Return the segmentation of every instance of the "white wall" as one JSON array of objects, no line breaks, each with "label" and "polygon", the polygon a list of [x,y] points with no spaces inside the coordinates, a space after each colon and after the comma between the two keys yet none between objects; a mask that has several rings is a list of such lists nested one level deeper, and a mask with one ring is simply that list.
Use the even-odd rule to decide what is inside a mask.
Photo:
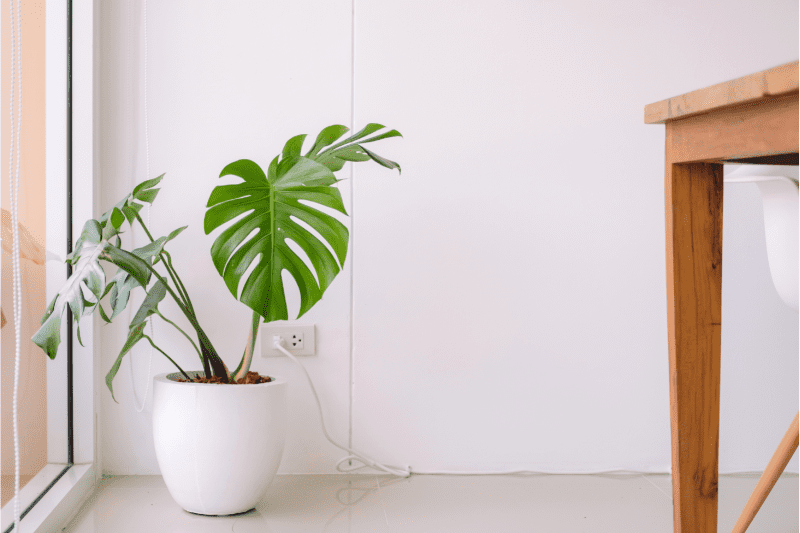
[{"label": "white wall", "polygon": [[[205,201],[223,165],[246,156],[266,165],[289,137],[339,122],[357,128],[374,121],[402,131],[404,138],[385,141],[378,152],[404,166],[401,178],[376,165],[360,164],[342,188],[351,213],[351,253],[345,268],[320,304],[302,320],[317,323],[319,356],[305,359],[320,392],[333,435],[382,460],[416,469],[527,469],[562,472],[616,469],[667,471],[670,461],[663,183],[664,127],[642,123],[645,104],[798,59],[798,8],[796,2],[730,2],[723,8],[691,2],[558,2],[302,1],[286,3],[151,2],[148,6],[148,92],[151,176],[168,172],[151,217],[158,234],[191,224],[172,249],[205,325],[230,365],[241,351],[249,312],[230,297],[207,256],[212,239],[201,232]],[[720,471],[762,470],[796,411],[798,402],[798,316],[782,304],[769,279],[759,194],[754,184],[725,190]],[[102,4],[102,167],[105,204],[110,206],[145,176],[141,2]],[[148,410],[135,412],[127,362],[116,378],[117,404],[106,393],[102,409],[104,471],[111,473],[156,473]],[[257,359],[255,369],[292,379],[292,423],[281,472],[331,472],[340,453],[322,439],[309,391],[288,360]],[[125,326],[104,326],[102,364],[108,369],[122,344]],[[159,326],[155,337],[184,364],[194,363],[181,338]],[[134,355],[134,375],[140,396],[147,376],[147,349]],[[152,373],[171,370],[169,364],[154,356]],[[796,457],[787,470],[798,471]]]}]

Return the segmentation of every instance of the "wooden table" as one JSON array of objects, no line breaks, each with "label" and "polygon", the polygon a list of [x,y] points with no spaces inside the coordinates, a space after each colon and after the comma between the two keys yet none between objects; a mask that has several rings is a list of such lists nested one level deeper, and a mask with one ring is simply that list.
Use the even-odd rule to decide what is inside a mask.
[{"label": "wooden table", "polygon": [[723,163],[733,163],[798,165],[798,61],[645,106],[645,124],[665,123],[666,135],[665,177],[667,282],[674,531],[682,533],[713,533],[717,532],[719,420],[722,270]]}]

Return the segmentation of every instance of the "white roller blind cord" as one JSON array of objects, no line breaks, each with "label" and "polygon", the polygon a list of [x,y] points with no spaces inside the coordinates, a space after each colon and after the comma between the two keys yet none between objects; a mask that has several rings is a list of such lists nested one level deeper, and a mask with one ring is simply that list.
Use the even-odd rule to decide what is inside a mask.
[{"label": "white roller blind cord", "polygon": [[[19,192],[21,151],[20,138],[22,111],[21,29],[21,6],[19,0],[16,7],[16,22],[14,0],[10,0],[11,71],[10,76],[10,142],[9,173],[12,232],[13,308],[15,335],[15,358],[12,409],[14,451],[15,457],[14,484],[14,531],[20,532],[20,503],[19,499],[20,469],[20,461],[18,415],[18,404],[21,344],[21,314],[22,310],[21,293],[21,275],[19,257]],[[19,88],[17,93],[18,99],[16,124],[14,118],[14,98],[15,70]],[[16,156],[16,168],[13,167]]]}]

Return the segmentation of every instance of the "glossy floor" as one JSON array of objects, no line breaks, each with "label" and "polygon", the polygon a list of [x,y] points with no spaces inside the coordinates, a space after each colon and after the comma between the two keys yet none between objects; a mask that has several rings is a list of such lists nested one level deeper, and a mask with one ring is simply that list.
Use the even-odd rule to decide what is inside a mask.
[{"label": "glossy floor", "polygon": [[[104,478],[98,491],[65,530],[70,533],[187,532],[283,533],[304,532],[326,533],[485,532],[672,532],[671,482],[668,475],[619,474],[615,475],[591,475],[484,476],[466,477],[444,476],[417,476],[407,479],[366,475],[311,475],[277,476],[267,496],[255,510],[234,517],[203,517],[185,512],[175,504],[159,476],[124,476]],[[747,533],[798,531],[798,476],[789,473],[780,479]],[[719,532],[730,531],[757,481],[757,475],[725,475],[719,479]]]}]

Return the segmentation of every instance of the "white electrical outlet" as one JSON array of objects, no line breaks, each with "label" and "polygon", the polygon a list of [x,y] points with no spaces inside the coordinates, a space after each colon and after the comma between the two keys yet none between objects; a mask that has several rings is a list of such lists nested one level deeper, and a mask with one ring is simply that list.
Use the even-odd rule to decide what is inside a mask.
[{"label": "white electrical outlet", "polygon": [[261,330],[259,334],[261,338],[262,357],[285,357],[285,355],[274,347],[273,342],[273,337],[277,335],[284,339],[283,347],[294,355],[315,355],[315,328],[313,324],[299,324],[285,323],[277,324],[269,323],[261,326]]}]

